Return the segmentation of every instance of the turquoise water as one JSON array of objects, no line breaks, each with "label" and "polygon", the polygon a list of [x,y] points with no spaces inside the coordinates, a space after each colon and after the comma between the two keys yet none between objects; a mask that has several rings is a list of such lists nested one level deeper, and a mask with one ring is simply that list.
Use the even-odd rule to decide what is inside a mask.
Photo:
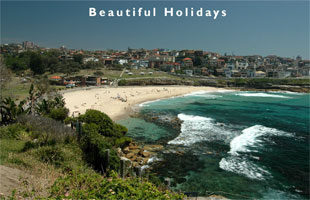
[{"label": "turquoise water", "polygon": [[[171,188],[177,191],[190,192],[197,192],[201,195],[219,194],[234,199],[294,199],[309,198],[309,94],[270,92],[233,92],[225,91],[214,93],[198,92],[182,97],[168,99],[144,104],[141,108],[141,118],[130,118],[118,121],[129,129],[128,135],[142,142],[160,144],[164,145],[165,149],[157,155],[157,161],[151,163],[154,172],[162,178],[169,177],[172,181]],[[179,129],[168,122],[176,118],[183,120]],[[157,116],[152,121],[150,116]]]}]

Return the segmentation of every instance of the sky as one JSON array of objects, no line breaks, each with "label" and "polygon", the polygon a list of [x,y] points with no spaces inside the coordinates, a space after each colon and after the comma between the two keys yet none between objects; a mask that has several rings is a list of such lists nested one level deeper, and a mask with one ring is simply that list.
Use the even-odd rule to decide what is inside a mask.
[{"label": "sky", "polygon": [[[128,47],[149,49],[160,48],[181,50],[182,49],[198,49],[206,51],[239,55],[276,55],[286,57],[295,57],[300,54],[304,59],[309,59],[309,1],[255,1],[251,0],[235,1],[154,1],[64,1],[14,1],[1,1],[1,43],[20,43],[24,41],[31,41],[43,47],[57,48],[63,45],[71,49],[99,50],[112,49],[126,50]],[[122,10],[142,7],[146,9],[156,7],[157,13],[156,17],[89,17],[89,7],[107,10]],[[163,7],[178,9],[190,8],[210,10],[226,10],[227,17],[219,17],[215,20],[211,17],[163,17]]]}]

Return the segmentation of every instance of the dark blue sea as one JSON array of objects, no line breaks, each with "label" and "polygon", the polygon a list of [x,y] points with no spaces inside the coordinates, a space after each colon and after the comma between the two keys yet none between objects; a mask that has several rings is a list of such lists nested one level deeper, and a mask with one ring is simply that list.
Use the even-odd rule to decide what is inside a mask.
[{"label": "dark blue sea", "polygon": [[163,179],[167,177],[171,179],[171,188],[176,191],[189,192],[195,192],[201,195],[217,194],[234,199],[309,199],[309,94],[286,92],[258,92],[226,91],[211,93],[202,91],[179,97],[141,104],[140,118],[129,118],[118,121],[129,129],[128,135],[138,141],[151,144],[159,144],[164,145],[164,149],[149,161],[149,165],[154,173]]}]

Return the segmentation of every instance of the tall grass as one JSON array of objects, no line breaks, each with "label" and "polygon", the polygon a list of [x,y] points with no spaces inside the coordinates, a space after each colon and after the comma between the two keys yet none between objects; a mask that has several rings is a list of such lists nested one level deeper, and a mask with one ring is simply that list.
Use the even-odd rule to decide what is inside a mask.
[{"label": "tall grass", "polygon": [[17,118],[17,122],[27,127],[28,130],[30,134],[30,137],[34,139],[38,139],[43,145],[46,144],[50,144],[48,145],[59,143],[69,143],[75,140],[76,138],[76,134],[74,130],[60,122],[47,117],[28,115],[22,115]]}]

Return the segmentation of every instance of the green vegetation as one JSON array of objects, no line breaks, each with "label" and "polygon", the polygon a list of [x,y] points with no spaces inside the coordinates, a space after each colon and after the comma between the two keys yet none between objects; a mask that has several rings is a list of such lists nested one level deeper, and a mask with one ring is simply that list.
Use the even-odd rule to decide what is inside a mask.
[{"label": "green vegetation", "polygon": [[[96,110],[88,110],[77,118],[68,118],[68,110],[64,107],[65,103],[62,97],[56,93],[51,96],[46,94],[47,89],[42,85],[30,85],[29,96],[24,100],[18,103],[8,97],[1,101],[1,118],[0,137],[1,150],[0,155],[0,164],[22,169],[25,175],[22,179],[20,188],[12,193],[12,199],[21,198],[42,198],[61,199],[65,198],[82,199],[87,199],[91,198],[98,199],[183,199],[182,194],[173,193],[159,188],[147,180],[142,181],[132,177],[120,179],[115,171],[120,171],[120,159],[118,153],[118,149],[127,147],[131,143],[132,139],[125,136],[127,132],[127,128],[112,121],[106,114]],[[79,125],[75,130],[67,126],[63,122],[71,122]],[[32,179],[28,172],[36,177]],[[47,178],[50,184],[44,184]]]},{"label": "green vegetation", "polygon": [[74,55],[73,57],[68,57],[64,55],[61,51],[57,50],[51,50],[47,52],[33,52],[35,51],[29,52],[24,52],[17,54],[4,55],[6,56],[4,58],[6,66],[14,72],[21,73],[26,70],[30,69],[34,74],[43,74],[46,72],[55,73],[57,72],[69,74],[75,72],[77,72],[82,69],[89,68],[97,68],[99,65],[92,63],[87,64],[83,64],[83,55],[81,54]]},{"label": "green vegetation", "polygon": [[142,199],[183,199],[183,195],[177,194],[172,193],[166,190],[162,191],[158,190],[156,186],[149,182],[140,182],[140,180],[136,178],[129,178],[125,181],[119,178],[117,174],[112,170],[109,174],[109,178],[105,178],[97,174],[89,174],[83,173],[81,174],[74,171],[71,174],[62,178],[57,180],[54,184],[51,189],[52,196],[56,196],[61,199],[65,198],[72,199]]}]

